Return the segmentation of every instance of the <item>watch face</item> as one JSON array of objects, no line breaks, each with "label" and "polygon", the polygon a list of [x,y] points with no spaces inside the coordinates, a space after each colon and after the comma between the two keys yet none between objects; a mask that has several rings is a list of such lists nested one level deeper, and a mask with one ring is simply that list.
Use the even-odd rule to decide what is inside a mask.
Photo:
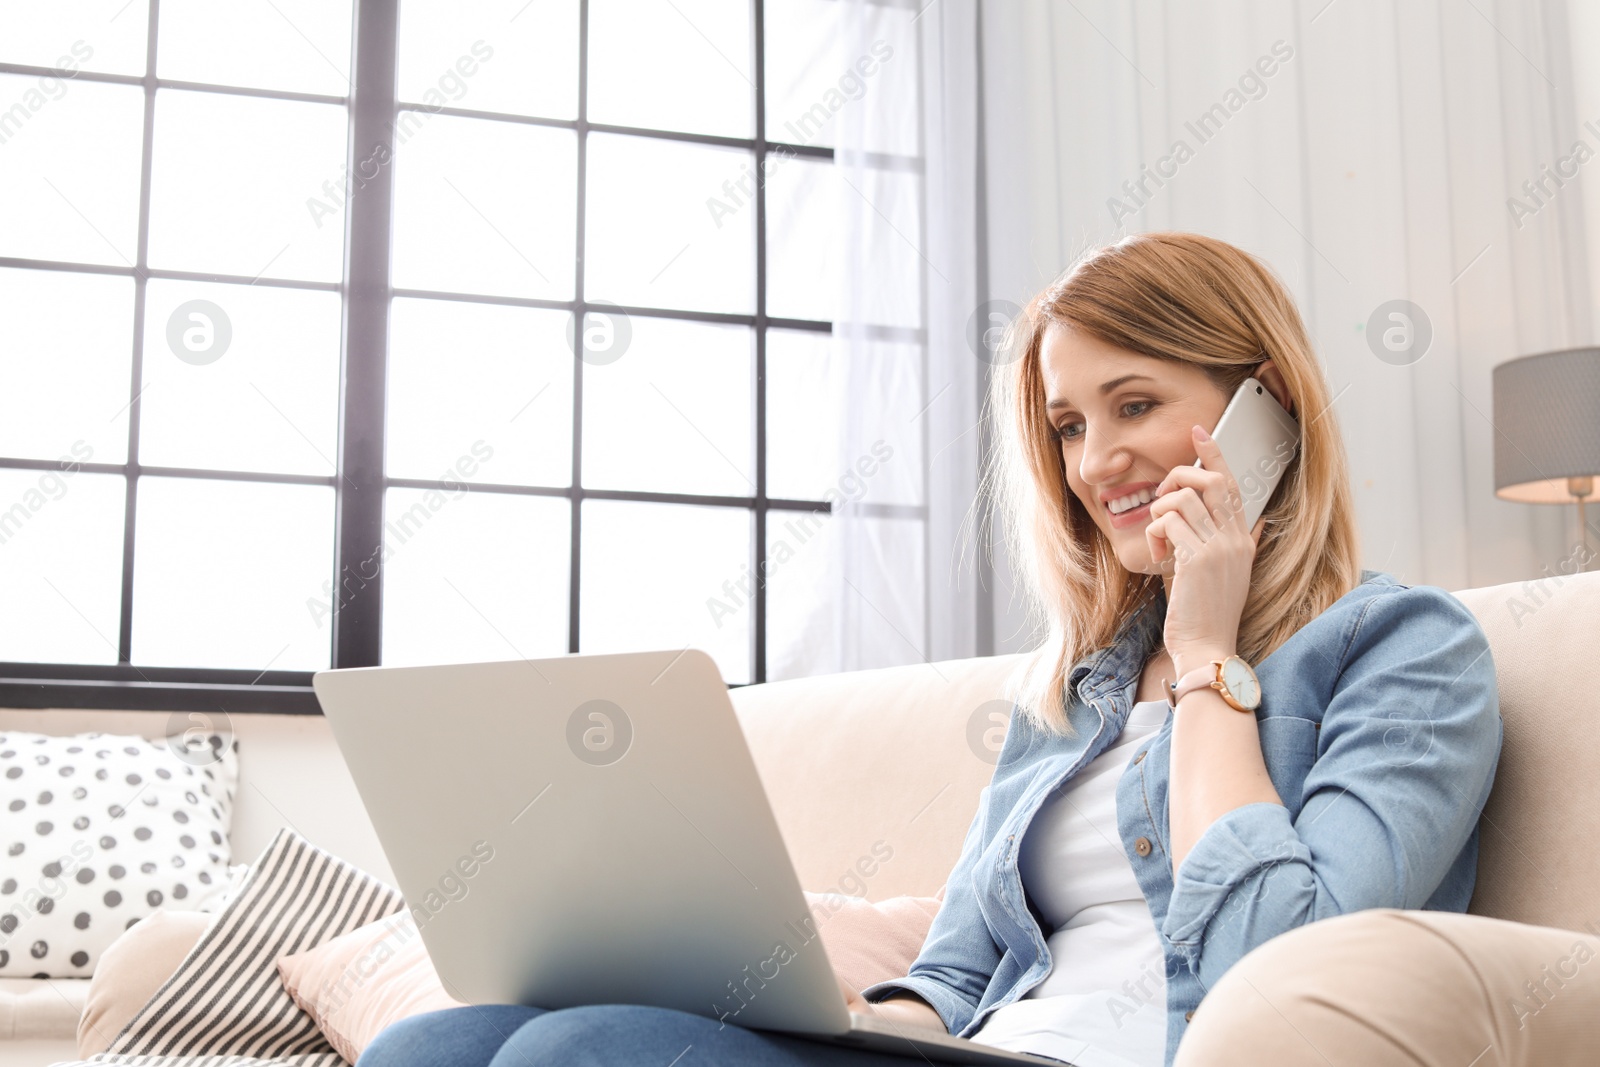
[{"label": "watch face", "polygon": [[1258,706],[1260,697],[1259,682],[1248,664],[1238,657],[1230,657],[1222,662],[1222,679],[1238,703],[1252,709]]}]

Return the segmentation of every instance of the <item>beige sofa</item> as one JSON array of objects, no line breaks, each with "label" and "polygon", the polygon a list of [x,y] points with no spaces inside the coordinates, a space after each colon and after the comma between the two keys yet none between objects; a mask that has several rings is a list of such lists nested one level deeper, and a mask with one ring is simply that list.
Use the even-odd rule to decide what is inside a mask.
[{"label": "beige sofa", "polygon": [[[804,887],[858,893],[875,900],[901,894],[934,895],[944,883],[993,768],[981,739],[991,713],[1007,711],[1004,682],[1020,657],[1004,656],[915,665],[743,687],[731,694]],[[1600,662],[1600,572],[1456,592],[1487,632],[1498,674],[1506,737],[1494,791],[1483,814],[1480,870],[1472,914],[1577,931],[1600,921],[1600,698],[1592,673]],[[313,716],[235,715],[242,769],[231,840],[236,861],[249,861],[283,824],[387,881],[393,879],[324,720]],[[36,1067],[75,1056],[75,1028],[87,981],[0,981],[0,1067]],[[162,736],[171,720],[165,713],[0,710],[0,728],[64,734],[94,729]]]}]

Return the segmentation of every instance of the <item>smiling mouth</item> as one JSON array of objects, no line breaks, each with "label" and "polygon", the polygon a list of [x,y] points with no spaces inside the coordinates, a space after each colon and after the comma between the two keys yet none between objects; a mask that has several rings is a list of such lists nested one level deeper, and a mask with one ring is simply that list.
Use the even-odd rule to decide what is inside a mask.
[{"label": "smiling mouth", "polygon": [[1109,516],[1112,529],[1119,529],[1139,524],[1148,521],[1150,517],[1150,506],[1155,498],[1155,486],[1149,486],[1101,504]]},{"label": "smiling mouth", "polygon": [[1127,513],[1147,504],[1155,499],[1155,487],[1147,487],[1106,502],[1105,506],[1107,511],[1114,516]]}]

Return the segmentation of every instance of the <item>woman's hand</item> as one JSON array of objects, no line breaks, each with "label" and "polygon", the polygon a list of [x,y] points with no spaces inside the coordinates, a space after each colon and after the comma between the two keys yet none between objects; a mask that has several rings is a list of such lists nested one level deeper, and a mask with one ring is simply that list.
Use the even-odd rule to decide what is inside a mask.
[{"label": "woman's hand", "polygon": [[1201,663],[1235,653],[1242,610],[1248,593],[1257,545],[1266,521],[1264,515],[1251,531],[1244,526],[1243,496],[1214,439],[1198,424],[1191,431],[1203,469],[1187,464],[1173,468],[1159,485],[1150,507],[1151,519],[1145,529],[1152,560],[1159,565],[1171,560],[1172,583],[1164,626],[1164,643],[1178,678]]},{"label": "woman's hand", "polygon": [[861,1014],[875,1014],[874,1006],[868,1002],[836,973],[836,977],[843,993],[847,1008],[851,1012]]},{"label": "woman's hand", "polygon": [[942,1033],[948,1032],[942,1019],[932,1006],[915,994],[900,990],[893,991],[883,1000],[875,1003],[865,1001],[858,992],[853,989],[835,972],[844,996],[847,1009],[853,1013],[876,1015],[894,1024],[903,1024],[930,1029]]}]

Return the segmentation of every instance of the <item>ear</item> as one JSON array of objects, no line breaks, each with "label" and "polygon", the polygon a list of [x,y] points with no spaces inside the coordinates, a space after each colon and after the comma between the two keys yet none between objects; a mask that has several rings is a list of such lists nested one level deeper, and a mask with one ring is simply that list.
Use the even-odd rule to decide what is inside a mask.
[{"label": "ear", "polygon": [[1273,360],[1269,357],[1254,371],[1253,376],[1265,386],[1282,407],[1297,418],[1299,417],[1285,380]]}]

